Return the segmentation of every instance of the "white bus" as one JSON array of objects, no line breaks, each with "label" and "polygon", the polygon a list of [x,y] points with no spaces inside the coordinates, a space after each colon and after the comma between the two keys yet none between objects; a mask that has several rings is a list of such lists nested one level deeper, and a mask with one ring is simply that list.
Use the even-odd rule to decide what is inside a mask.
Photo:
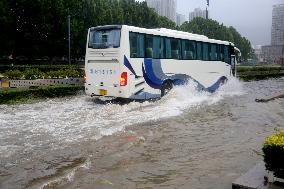
[{"label": "white bus", "polygon": [[236,60],[234,44],[229,42],[211,39],[205,36],[184,32],[161,28],[157,29],[148,29],[124,25],[108,25],[90,28],[88,31],[85,62],[85,90],[87,95],[94,96],[101,96],[131,99],[149,99],[163,96],[175,85],[181,85],[185,84],[190,80],[195,81],[200,89],[213,92],[233,74],[234,76]]}]

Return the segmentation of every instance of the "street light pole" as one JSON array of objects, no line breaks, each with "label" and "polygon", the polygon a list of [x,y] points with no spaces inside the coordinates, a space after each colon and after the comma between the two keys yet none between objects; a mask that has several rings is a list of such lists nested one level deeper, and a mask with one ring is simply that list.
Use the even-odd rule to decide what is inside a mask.
[{"label": "street light pole", "polygon": [[209,5],[209,0],[207,0],[206,13],[206,19],[209,19],[209,11],[208,13]]},{"label": "street light pole", "polygon": [[282,54],[281,63],[281,67],[283,67],[284,65],[284,61],[283,63],[284,59],[284,29],[283,31],[283,39],[282,43],[283,41],[282,48]]},{"label": "street light pole", "polygon": [[68,64],[71,65],[71,30],[70,21],[71,17],[69,13],[69,9],[68,11]]}]

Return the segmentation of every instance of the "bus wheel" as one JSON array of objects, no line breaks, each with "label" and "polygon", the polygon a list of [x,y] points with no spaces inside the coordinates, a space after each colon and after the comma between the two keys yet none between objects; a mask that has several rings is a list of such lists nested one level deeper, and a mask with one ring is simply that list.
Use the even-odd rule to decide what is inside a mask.
[{"label": "bus wheel", "polygon": [[168,80],[164,82],[161,88],[161,97],[162,97],[168,94],[173,87],[173,85],[171,81],[169,80]]}]

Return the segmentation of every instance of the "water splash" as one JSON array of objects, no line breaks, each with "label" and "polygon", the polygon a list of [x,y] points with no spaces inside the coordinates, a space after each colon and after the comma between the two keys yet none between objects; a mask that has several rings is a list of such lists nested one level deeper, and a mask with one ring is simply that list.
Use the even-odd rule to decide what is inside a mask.
[{"label": "water splash", "polygon": [[223,86],[215,93],[210,93],[196,90],[196,86],[193,82],[189,82],[188,85],[175,87],[169,94],[160,100],[152,102],[147,101],[142,103],[137,102],[133,102],[123,105],[108,103],[110,104],[98,104],[93,102],[89,97],[82,95],[71,98],[59,99],[54,99],[39,103],[8,106],[4,105],[0,106],[0,131],[1,135],[0,142],[0,158],[3,157],[11,156],[15,153],[19,153],[40,152],[40,149],[45,148],[59,149],[65,147],[69,143],[73,143],[88,140],[97,140],[103,136],[110,135],[123,130],[128,126],[161,119],[179,115],[186,111],[190,111],[191,108],[198,107],[202,105],[210,105],[218,102],[224,98],[243,94],[242,84],[236,79],[230,78],[227,83]]}]

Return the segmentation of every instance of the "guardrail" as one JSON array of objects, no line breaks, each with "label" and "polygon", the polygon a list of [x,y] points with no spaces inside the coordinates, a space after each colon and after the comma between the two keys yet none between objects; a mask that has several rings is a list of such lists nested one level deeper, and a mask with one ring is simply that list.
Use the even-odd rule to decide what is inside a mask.
[{"label": "guardrail", "polygon": [[58,79],[45,79],[27,80],[4,80],[0,81],[0,88],[4,89],[15,88],[28,88],[44,86],[66,85],[75,85],[82,86],[84,83],[84,79],[82,78],[62,78]]}]

